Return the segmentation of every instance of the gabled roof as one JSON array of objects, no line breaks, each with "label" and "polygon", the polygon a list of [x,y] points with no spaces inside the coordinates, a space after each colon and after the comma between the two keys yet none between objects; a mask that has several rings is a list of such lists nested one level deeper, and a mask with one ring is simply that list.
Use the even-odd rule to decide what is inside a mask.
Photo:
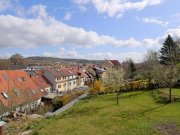
[{"label": "gabled roof", "polygon": [[47,78],[46,80],[44,76],[32,76],[31,78],[34,83],[39,87],[44,90],[47,88],[51,87],[51,83],[50,85],[49,81],[47,81]]},{"label": "gabled roof", "polygon": [[[27,103],[27,102],[31,102],[40,98],[47,94],[48,93],[40,91],[37,85],[31,80],[29,76],[25,71],[21,70],[0,70],[0,100],[3,104],[3,105],[7,107],[13,104],[15,106]],[[8,96],[7,100],[3,95],[2,92],[5,92]],[[3,76],[5,75],[6,77]]]},{"label": "gabled roof", "polygon": [[113,66],[120,66],[120,64],[118,60],[108,60],[109,62],[113,64]]},{"label": "gabled roof", "polygon": [[61,71],[60,70],[60,69],[47,68],[45,71],[46,73],[46,71],[50,73],[55,77],[64,77],[66,75]]}]

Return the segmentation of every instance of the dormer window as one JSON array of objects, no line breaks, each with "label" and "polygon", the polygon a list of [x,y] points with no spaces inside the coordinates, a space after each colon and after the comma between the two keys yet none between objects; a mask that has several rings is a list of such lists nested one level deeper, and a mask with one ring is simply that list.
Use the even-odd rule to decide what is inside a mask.
[{"label": "dormer window", "polygon": [[7,74],[3,74],[3,76],[5,80],[9,80],[9,78]]},{"label": "dormer window", "polygon": [[6,92],[3,92],[1,93],[5,99],[8,99],[8,96]]},{"label": "dormer window", "polygon": [[25,81],[25,77],[18,77],[18,81],[21,82]]},{"label": "dormer window", "polygon": [[42,93],[43,92],[45,91],[43,89],[39,87],[39,89]]},{"label": "dormer window", "polygon": [[36,93],[33,89],[31,90],[33,94],[37,94]]},{"label": "dormer window", "polygon": [[18,96],[20,96],[20,94],[19,90],[15,89],[14,90],[15,94]]}]

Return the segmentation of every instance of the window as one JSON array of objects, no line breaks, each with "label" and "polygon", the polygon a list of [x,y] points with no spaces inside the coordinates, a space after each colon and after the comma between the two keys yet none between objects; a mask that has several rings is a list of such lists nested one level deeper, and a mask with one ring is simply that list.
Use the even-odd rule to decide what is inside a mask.
[{"label": "window", "polygon": [[3,95],[5,99],[8,99],[8,96],[6,92],[2,92],[1,94]]},{"label": "window", "polygon": [[44,92],[44,90],[39,87],[39,90],[42,92]]},{"label": "window", "polygon": [[9,80],[8,75],[7,74],[3,74],[3,76],[5,80]]},{"label": "window", "polygon": [[18,81],[21,82],[25,81],[25,77],[18,77]]},{"label": "window", "polygon": [[32,89],[31,90],[33,94],[35,94],[37,93]]},{"label": "window", "polygon": [[76,81],[72,82],[75,84],[76,84]]},{"label": "window", "polygon": [[61,88],[61,85],[58,85],[58,88]]},{"label": "window", "polygon": [[69,82],[69,85],[71,85],[71,82]]},{"label": "window", "polygon": [[32,96],[30,95],[32,94],[30,90],[27,91],[28,96]]},{"label": "window", "polygon": [[14,90],[15,94],[18,96],[20,96],[20,94],[19,90],[15,89]]}]

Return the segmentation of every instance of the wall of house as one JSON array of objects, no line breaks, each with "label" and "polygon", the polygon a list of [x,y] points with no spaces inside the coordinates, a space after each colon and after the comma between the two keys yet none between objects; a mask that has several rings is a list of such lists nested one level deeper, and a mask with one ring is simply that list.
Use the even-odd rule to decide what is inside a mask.
[{"label": "wall of house", "polygon": [[56,78],[54,78],[54,77],[49,71],[45,71],[44,74],[44,75],[53,86],[53,89],[56,90],[56,80],[55,82]]},{"label": "wall of house", "polygon": [[107,72],[103,72],[101,75],[101,78],[99,78],[103,81],[106,81],[107,79]]},{"label": "wall of house", "polygon": [[103,68],[112,68],[113,66],[109,61],[105,61],[102,65]]},{"label": "wall of house", "polygon": [[83,78],[85,77],[81,78],[81,81],[80,86],[84,86],[85,82],[85,78]]},{"label": "wall of house", "polygon": [[76,86],[77,88],[77,80],[70,80],[72,81],[68,81],[68,90],[73,90]]}]

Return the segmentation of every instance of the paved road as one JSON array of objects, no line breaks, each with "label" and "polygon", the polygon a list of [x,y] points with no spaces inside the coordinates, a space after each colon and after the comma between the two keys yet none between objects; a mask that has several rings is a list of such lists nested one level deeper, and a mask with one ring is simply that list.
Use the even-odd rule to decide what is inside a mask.
[{"label": "paved road", "polygon": [[55,116],[60,114],[65,111],[71,107],[76,103],[80,101],[82,99],[88,96],[87,95],[86,93],[73,100],[61,108],[57,110],[56,111],[51,113],[51,112],[46,113],[44,116],[48,117],[51,116]]}]

